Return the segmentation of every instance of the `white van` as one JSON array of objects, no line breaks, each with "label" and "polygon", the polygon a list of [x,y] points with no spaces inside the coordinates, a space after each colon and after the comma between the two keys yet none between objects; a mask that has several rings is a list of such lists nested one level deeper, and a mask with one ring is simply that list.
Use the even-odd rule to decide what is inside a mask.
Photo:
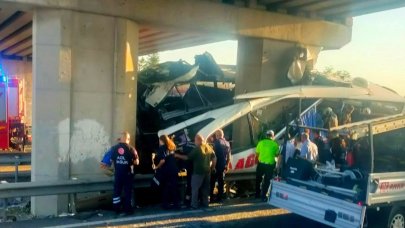
[{"label": "white van", "polygon": [[[282,208],[305,217],[333,227],[362,227],[368,224],[367,214],[373,213],[385,227],[396,228],[404,228],[405,214],[405,114],[391,116],[374,119],[337,127],[329,130],[335,134],[345,138],[349,135],[356,136],[352,141],[355,158],[353,166],[347,167],[342,167],[338,170],[333,167],[318,166],[307,172],[310,168],[300,165],[307,161],[296,159],[295,163],[286,164],[284,176],[273,180],[269,189],[270,193],[269,204]],[[297,175],[304,172],[313,174],[309,176]]]}]

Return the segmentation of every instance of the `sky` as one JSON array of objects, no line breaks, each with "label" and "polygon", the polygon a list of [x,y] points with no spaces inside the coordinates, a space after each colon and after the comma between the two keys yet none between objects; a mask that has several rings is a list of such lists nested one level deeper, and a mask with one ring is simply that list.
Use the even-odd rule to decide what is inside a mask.
[{"label": "sky", "polygon": [[[355,17],[353,22],[352,39],[350,43],[338,50],[333,50],[323,51],[319,54],[317,63],[315,68],[321,71],[326,67],[332,67],[337,70],[345,70],[349,72],[352,77],[362,77],[372,82],[394,89],[401,95],[405,95],[405,8],[401,8],[392,10]],[[224,64],[235,65],[237,53],[237,41],[231,40],[221,42],[164,52],[159,53],[161,62],[182,59],[190,63],[194,63],[194,55],[202,53],[206,51],[210,52],[219,64]]]}]

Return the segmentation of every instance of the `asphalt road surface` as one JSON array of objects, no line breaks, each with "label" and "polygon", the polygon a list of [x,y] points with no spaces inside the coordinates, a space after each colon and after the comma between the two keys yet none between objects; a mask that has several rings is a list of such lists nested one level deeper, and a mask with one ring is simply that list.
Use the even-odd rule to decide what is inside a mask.
[{"label": "asphalt road surface", "polygon": [[293,228],[308,227],[327,227],[315,222],[304,218],[281,209],[274,208],[265,203],[249,199],[227,201],[224,205],[215,204],[206,209],[191,210],[187,209],[167,211],[161,209],[157,206],[143,208],[136,211],[134,215],[128,216],[116,216],[112,211],[97,211],[82,213],[72,216],[68,216],[56,218],[36,219],[27,221],[13,222],[0,224],[0,227],[53,227],[57,226],[62,227],[258,227],[295,227]]},{"label": "asphalt road surface", "polygon": [[[54,218],[37,219],[22,221],[4,223],[0,223],[0,227],[4,228],[13,227],[23,228],[28,227],[121,227],[205,227],[230,227],[234,228],[241,227],[251,227],[255,228],[264,227],[323,228],[327,226],[291,213],[285,210],[272,207],[266,203],[251,199],[233,199],[221,205],[215,204],[206,209],[191,210],[187,209],[177,210],[163,210],[157,205],[137,209],[134,215],[128,216],[118,216],[111,211],[107,211],[99,210],[84,212],[74,215],[66,215]],[[369,227],[385,227],[381,224],[377,224],[379,221],[373,221]],[[382,220],[381,217],[375,216],[377,220]]]},{"label": "asphalt road surface", "polygon": [[293,214],[291,214],[284,210],[273,208],[264,203],[255,203],[238,204],[233,206],[216,207],[208,209],[195,211],[189,211],[188,213],[178,214],[168,217],[158,217],[146,219],[144,220],[119,222],[114,224],[104,225],[107,227],[126,227],[130,225],[132,227],[234,227],[292,227],[296,228],[303,227],[328,227],[315,222]]}]

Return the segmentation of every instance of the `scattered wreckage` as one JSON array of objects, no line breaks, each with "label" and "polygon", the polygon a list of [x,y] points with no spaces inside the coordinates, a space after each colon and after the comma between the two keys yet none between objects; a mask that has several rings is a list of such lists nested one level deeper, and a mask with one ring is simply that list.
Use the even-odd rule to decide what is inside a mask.
[{"label": "scattered wreckage", "polygon": [[[261,115],[279,103],[283,103],[282,110],[272,117],[273,119],[284,120],[269,126],[277,131],[276,138],[283,145],[291,128],[302,132],[305,128],[321,130],[326,136],[350,138],[351,147],[358,150],[355,165],[337,168],[333,165],[319,164],[315,165],[304,159],[297,159],[305,164],[283,164],[282,178],[276,178],[270,187],[269,203],[330,226],[339,227],[362,227],[367,223],[366,212],[372,210],[385,213],[388,227],[404,227],[405,183],[405,146],[403,139],[405,132],[405,98],[387,88],[370,83],[363,79],[353,79],[351,83],[335,81],[325,77],[320,80],[322,85],[302,85],[244,94],[236,96],[234,104],[209,111],[167,128],[159,131],[157,135],[173,135],[176,142],[184,148],[193,147],[193,135],[200,134],[208,140],[218,128],[224,129],[227,138],[233,145],[237,144],[233,139],[234,133],[249,135],[245,144],[232,147],[232,159],[229,172],[234,173],[254,172],[257,164],[255,146],[265,128],[256,126],[264,125],[260,119]],[[351,121],[330,128],[323,120],[330,114],[343,116],[349,112]],[[231,129],[235,126],[249,126],[245,131]],[[289,114],[297,119],[291,121],[284,117]],[[241,125],[243,121],[248,123]]]},{"label": "scattered wreckage", "polygon": [[181,60],[173,62],[168,62],[162,63],[155,67],[145,69],[139,73],[138,88],[137,117],[137,148],[141,153],[141,162],[142,166],[140,172],[145,173],[151,172],[151,157],[158,145],[158,141],[157,134],[158,130],[171,126],[210,110],[229,105],[233,103],[234,89],[234,80],[228,76],[227,69],[223,71],[208,52],[195,56],[195,64],[193,65]]},{"label": "scattered wreckage", "polygon": [[[186,152],[193,147],[193,135],[200,134],[209,141],[216,129],[223,128],[227,139],[232,142],[232,157],[229,173],[243,173],[254,172],[257,164],[255,146],[263,132],[269,128],[276,130],[276,138],[284,147],[292,128],[296,134],[310,128],[319,130],[331,140],[345,137],[349,142],[353,157],[352,164],[338,167],[333,163],[321,164],[314,164],[302,158],[289,158],[287,163],[283,158],[281,176],[274,179],[269,190],[269,204],[286,209],[300,215],[334,227],[362,227],[367,223],[366,212],[373,211],[384,213],[388,227],[404,227],[405,185],[405,146],[403,139],[405,132],[405,98],[390,89],[374,84],[360,78],[349,79],[336,78],[319,75],[306,84],[238,95],[234,97],[234,104],[213,109],[158,131],[159,136],[163,134],[172,135],[182,150]],[[328,116],[336,117],[336,124],[327,123]],[[304,81],[302,75],[293,79],[292,84],[297,83],[297,78]],[[242,143],[236,142],[246,136]]]},{"label": "scattered wreckage", "polygon": [[[288,87],[237,95],[233,97],[234,79],[225,77],[219,73],[214,77],[205,77],[201,65],[189,65],[183,62],[178,62],[184,65],[181,72],[164,80],[152,80],[142,85],[138,109],[141,114],[138,117],[139,129],[144,137],[139,145],[145,145],[145,136],[149,137],[149,147],[145,151],[153,151],[157,143],[157,136],[165,134],[172,136],[182,152],[187,153],[194,146],[193,139],[197,133],[208,139],[219,128],[223,129],[226,137],[232,144],[232,157],[229,172],[235,174],[254,173],[257,163],[255,145],[261,139],[264,131],[270,128],[275,130],[277,140],[283,145],[287,135],[293,127],[296,130],[304,127],[323,130],[323,134],[328,134],[330,126],[325,124],[325,115],[334,115],[339,117],[340,125],[333,128],[342,136],[354,129],[359,131],[356,137],[371,140],[370,135],[382,143],[388,143],[395,138],[395,142],[391,142],[390,149],[398,152],[397,139],[403,133],[398,133],[404,126],[389,130],[370,133],[366,126],[384,126],[385,120],[388,125],[398,118],[404,118],[405,98],[390,89],[377,85],[360,78],[339,78],[321,75],[297,84],[297,79]],[[368,172],[337,170],[330,171],[321,168],[317,170],[317,179],[313,180],[285,179],[274,181],[270,193],[270,204],[287,209],[304,216],[332,226],[361,227],[365,219],[365,211],[369,208],[376,209],[385,204],[398,219],[389,221],[395,223],[403,214],[396,204],[390,204],[387,200],[394,202],[403,202],[405,182],[402,178],[404,170],[393,168],[389,170],[379,170],[378,167],[390,167],[389,162],[394,157],[384,157],[381,161],[384,166],[376,166],[369,162],[363,162],[375,167]],[[339,179],[352,178],[352,183],[363,182],[345,188],[335,184],[325,184],[320,180],[335,177]],[[377,159],[380,149],[374,143],[373,152],[365,157]],[[341,120],[346,113],[350,113],[350,121]],[[384,131],[391,135],[380,140],[378,135],[385,135]],[[311,200],[303,195],[313,196],[318,200]],[[229,87],[217,85],[220,83],[229,83]],[[305,202],[307,206],[305,210],[299,209]],[[208,83],[211,90],[204,93]],[[211,94],[215,94],[212,100],[207,101]],[[227,95],[217,95],[225,90]],[[304,214],[313,210],[313,215]],[[211,60],[212,66],[217,66]],[[224,98],[220,102],[217,98]],[[400,165],[405,161],[400,160]],[[146,160],[151,160],[148,156]],[[397,173],[392,171],[402,171]]]}]

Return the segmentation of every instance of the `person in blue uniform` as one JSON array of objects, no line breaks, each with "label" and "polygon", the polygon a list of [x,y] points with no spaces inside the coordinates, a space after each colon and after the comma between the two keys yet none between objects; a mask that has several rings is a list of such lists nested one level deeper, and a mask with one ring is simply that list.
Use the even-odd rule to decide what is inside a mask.
[{"label": "person in blue uniform", "polygon": [[[113,205],[114,209],[118,214],[121,210],[121,206],[122,204],[125,213],[129,214],[133,213],[132,202],[132,189],[134,174],[134,165],[139,165],[139,159],[138,155],[136,151],[133,147],[129,145],[130,139],[130,134],[127,132],[122,132],[118,144],[114,145],[110,150],[111,158],[111,162],[114,167],[114,182]],[[124,202],[121,203],[121,195],[124,191]]]},{"label": "person in blue uniform", "polygon": [[[224,133],[222,129],[218,129],[215,133],[214,147],[214,151],[217,158],[217,162],[216,164],[215,171],[211,175],[211,181],[210,198],[211,202],[222,202],[223,198],[224,190],[224,178],[225,174],[228,170],[229,165],[231,158],[231,149],[230,144],[224,137]],[[216,199],[214,199],[214,190],[216,181],[218,184],[218,193]]]},{"label": "person in blue uniform", "polygon": [[178,172],[177,161],[174,155],[176,148],[176,146],[172,140],[166,135],[159,136],[159,147],[156,159],[157,165],[153,167],[156,172],[157,176],[161,177],[162,195],[162,205],[164,209],[172,209],[170,208],[179,209],[180,207],[179,203],[178,184]]}]

